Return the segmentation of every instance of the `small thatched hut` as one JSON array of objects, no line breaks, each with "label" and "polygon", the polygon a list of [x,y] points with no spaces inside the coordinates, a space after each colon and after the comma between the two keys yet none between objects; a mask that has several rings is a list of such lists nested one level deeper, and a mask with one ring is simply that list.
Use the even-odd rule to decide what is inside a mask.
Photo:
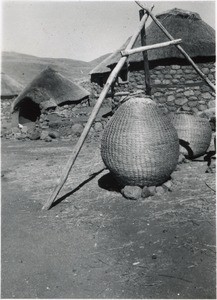
[{"label": "small thatched hut", "polygon": [[14,127],[18,123],[22,124],[32,122],[34,122],[39,119],[42,111],[64,105],[76,104],[84,100],[88,101],[89,97],[89,92],[82,87],[74,83],[60,74],[54,70],[52,68],[48,67],[37,76],[21,93],[15,100],[12,105],[12,118]]},{"label": "small thatched hut", "polygon": [[[170,46],[148,51],[148,55],[152,92],[152,96],[161,103],[167,104],[169,110],[174,111],[180,108],[189,111],[194,111],[203,110],[213,105],[214,97],[211,90],[196,72],[175,46]],[[181,46],[197,64],[203,72],[211,81],[215,82],[215,33],[214,29],[204,22],[199,15],[196,13],[175,8],[169,11],[160,14],[156,16],[163,25],[175,39],[182,38]],[[116,85],[117,91],[128,91],[133,92],[136,90],[145,90],[144,81],[144,66],[142,53],[138,53],[129,56],[128,63],[119,75]],[[126,48],[129,42],[129,38],[120,48],[108,57],[91,72],[91,81],[96,89],[96,84],[102,87],[110,73],[121,57],[120,51]],[[146,30],[146,41],[147,45],[168,41],[168,39],[153,21]],[[134,48],[141,46],[141,40],[139,37]]]},{"label": "small thatched hut", "polygon": [[23,90],[23,86],[14,79],[12,78],[8,75],[3,72],[1,72],[1,99],[10,99],[15,97],[19,95],[19,93]]}]

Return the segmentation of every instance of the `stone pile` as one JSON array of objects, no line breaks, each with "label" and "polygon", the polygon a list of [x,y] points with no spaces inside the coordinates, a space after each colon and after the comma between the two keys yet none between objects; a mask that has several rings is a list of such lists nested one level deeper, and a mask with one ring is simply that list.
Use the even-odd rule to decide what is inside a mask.
[{"label": "stone pile", "polygon": [[[40,115],[40,119],[33,123],[29,123],[22,125],[19,124],[17,127],[6,129],[2,131],[2,137],[21,140],[29,139],[32,140],[43,140],[49,142],[59,139],[66,140],[71,140],[78,139],[82,132],[92,110],[92,107],[89,107],[81,103],[77,106],[71,107],[69,105],[65,105],[62,107],[58,107],[52,111],[45,111]],[[108,120],[108,119],[101,116],[98,116],[94,122],[89,132],[87,140],[96,139],[100,137],[103,130]]]},{"label": "stone pile", "polygon": [[[35,122],[26,123],[12,128],[11,121],[11,115],[10,110],[13,100],[1,102],[2,111],[1,109],[3,126],[2,129],[1,136],[10,139],[20,139],[18,140],[27,139],[36,140],[40,139],[46,141],[52,141],[57,139],[70,140],[78,138],[81,134],[92,110],[96,100],[84,100],[77,104],[66,104],[62,106],[58,106],[51,108],[41,110],[41,114],[39,119]],[[98,138],[103,130],[107,120],[101,116],[98,116],[92,126],[88,135],[89,139],[92,138]]]},{"label": "stone pile", "polygon": [[[42,129],[37,126],[33,128],[29,128],[25,125],[21,127],[14,127],[10,129],[4,130],[0,136],[7,139],[28,140],[43,140],[46,142],[50,142],[59,139],[68,141],[78,139],[83,131],[84,127],[81,123],[75,123],[75,124],[62,127],[56,130],[53,130],[49,128],[45,129]],[[94,123],[89,131],[87,141],[91,141],[91,139],[96,139],[100,138],[104,127],[104,121],[100,122],[99,121]]]},{"label": "stone pile", "polygon": [[101,92],[102,91],[102,87],[101,87],[96,83],[92,82],[91,84],[91,88],[92,96],[96,98],[98,97],[98,96]]},{"label": "stone pile", "polygon": [[126,198],[130,200],[137,200],[141,198],[147,198],[155,195],[161,195],[165,193],[166,192],[171,192],[175,187],[176,174],[175,174],[179,169],[179,165],[183,163],[187,163],[188,162],[186,158],[185,158],[183,154],[180,154],[179,157],[178,164],[176,168],[175,172],[173,172],[170,179],[161,185],[159,186],[152,186],[148,187],[144,186],[143,188],[138,186],[125,186],[125,187],[121,189],[121,194]]}]

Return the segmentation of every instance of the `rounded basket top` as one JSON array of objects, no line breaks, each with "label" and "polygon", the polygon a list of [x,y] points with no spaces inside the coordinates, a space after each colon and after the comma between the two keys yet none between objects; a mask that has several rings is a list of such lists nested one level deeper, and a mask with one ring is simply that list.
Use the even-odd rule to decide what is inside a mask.
[{"label": "rounded basket top", "polygon": [[123,114],[125,114],[125,118],[134,118],[142,120],[144,117],[149,118],[145,120],[147,121],[149,119],[159,117],[164,119],[167,114],[167,113],[162,105],[160,105],[154,101],[151,97],[147,96],[143,97],[134,97],[130,98],[119,107],[116,111],[114,115],[114,117],[120,118],[119,117]]},{"label": "rounded basket top", "polygon": [[132,97],[134,98],[131,98],[124,103],[125,106],[131,106],[132,104],[135,105],[135,104],[138,105],[143,104],[141,105],[145,104],[149,104],[158,105],[149,97],[140,97],[142,98],[136,97]]}]

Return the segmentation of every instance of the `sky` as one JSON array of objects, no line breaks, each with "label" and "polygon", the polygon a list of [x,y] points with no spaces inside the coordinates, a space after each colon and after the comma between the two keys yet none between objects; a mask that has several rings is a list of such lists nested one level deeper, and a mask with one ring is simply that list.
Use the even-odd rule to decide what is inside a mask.
[{"label": "sky", "polygon": [[[139,21],[139,6],[133,1],[45,1],[35,1],[3,0],[1,3],[1,47],[2,51],[10,51],[28,54],[41,57],[63,58],[67,58],[79,60],[90,61],[102,55],[112,52],[121,46],[125,42],[127,38],[133,34],[138,27]],[[150,1],[140,2],[146,4],[149,8],[154,4],[153,14],[156,14],[176,7],[179,8],[192,11],[199,13],[202,19],[215,29],[215,1]]]}]

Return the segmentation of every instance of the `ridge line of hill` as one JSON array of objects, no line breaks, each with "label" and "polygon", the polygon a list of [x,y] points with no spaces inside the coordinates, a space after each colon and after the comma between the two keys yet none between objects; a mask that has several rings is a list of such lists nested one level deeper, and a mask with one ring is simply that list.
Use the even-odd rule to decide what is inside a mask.
[{"label": "ridge line of hill", "polygon": [[2,59],[1,72],[3,72],[25,86],[30,82],[41,72],[48,66],[50,66],[67,78],[75,82],[82,79],[86,80],[89,79],[89,75],[90,71],[94,68],[110,54],[106,54],[101,56],[91,61],[87,62],[81,60],[77,60],[66,58],[55,58],[39,57],[32,55],[10,51],[2,51]]}]

